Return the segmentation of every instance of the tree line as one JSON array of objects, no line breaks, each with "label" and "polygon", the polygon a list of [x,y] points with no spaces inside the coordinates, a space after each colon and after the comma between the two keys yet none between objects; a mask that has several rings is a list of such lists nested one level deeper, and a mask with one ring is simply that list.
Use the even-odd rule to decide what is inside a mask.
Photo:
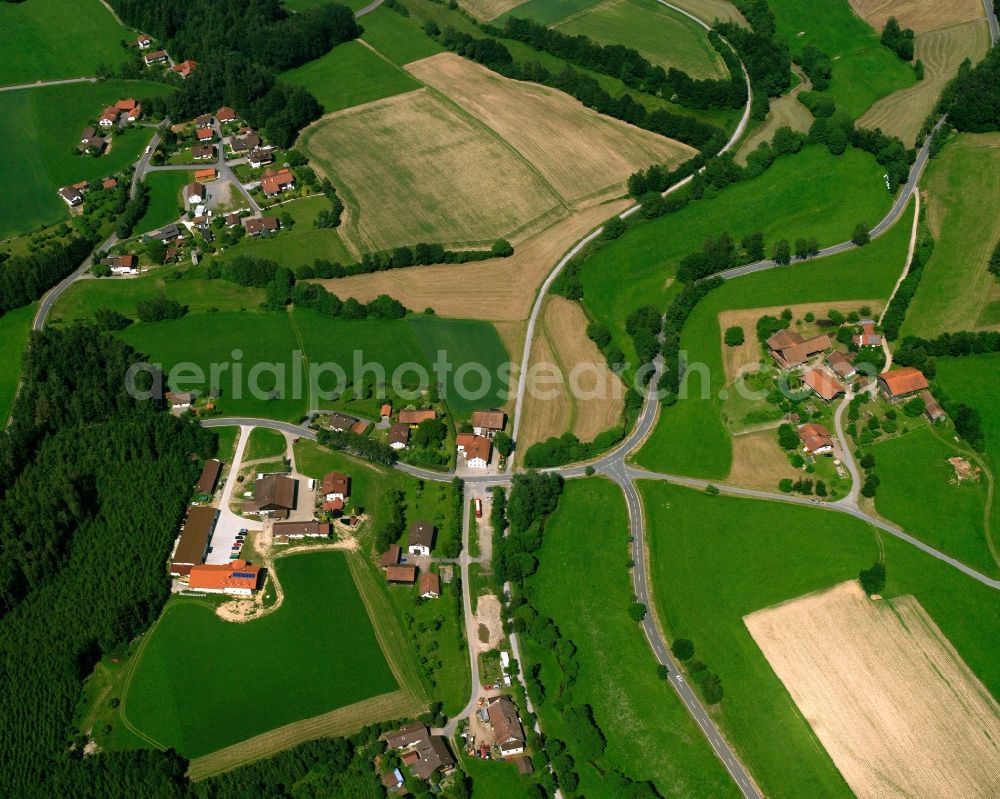
[{"label": "tree line", "polygon": [[765,0],[736,0],[735,4],[750,24],[750,31],[733,22],[723,22],[715,24],[715,30],[735,48],[747,70],[753,91],[751,114],[754,119],[763,121],[769,109],[769,98],[779,96],[791,87],[791,61],[787,46],[775,38],[776,22],[773,13]]},{"label": "tree line", "polygon": [[69,276],[90,253],[97,242],[97,238],[89,235],[74,235],[63,242],[52,242],[39,252],[13,255],[0,252],[0,315],[32,303],[65,278]]},{"label": "tree line", "polygon": [[538,50],[549,53],[577,66],[612,76],[622,81],[626,86],[651,95],[666,97],[681,105],[697,109],[741,108],[747,100],[746,86],[738,60],[715,32],[709,34],[710,41],[723,58],[730,73],[727,79],[694,79],[684,71],[673,67],[668,70],[651,62],[634,49],[620,44],[600,45],[584,35],[568,35],[529,19],[508,17],[502,30],[491,26],[486,28],[486,32],[520,41]]},{"label": "tree line", "polygon": [[929,229],[921,225],[918,241],[906,275],[898,287],[895,294],[890,302],[882,320],[883,334],[887,340],[894,341],[899,337],[899,333],[909,306],[918,288],[924,269],[934,250],[935,241]]},{"label": "tree line", "polygon": [[970,60],[966,59],[960,66],[957,75],[943,91],[937,107],[937,115],[946,114],[950,125],[960,131],[973,132],[988,132],[1000,130],[1000,48],[994,46],[980,63],[973,67]]},{"label": "tree line", "polygon": [[674,298],[666,310],[663,329],[664,340],[662,346],[663,360],[663,371],[658,386],[661,391],[667,392],[662,401],[667,406],[675,404],[686,367],[680,356],[681,336],[684,325],[698,303],[711,291],[723,284],[722,278],[713,277],[687,284]]}]

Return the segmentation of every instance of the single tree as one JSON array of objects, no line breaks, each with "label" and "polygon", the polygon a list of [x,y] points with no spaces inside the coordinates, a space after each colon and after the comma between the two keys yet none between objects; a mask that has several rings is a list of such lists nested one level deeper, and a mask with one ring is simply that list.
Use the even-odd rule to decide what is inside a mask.
[{"label": "single tree", "polygon": [[852,239],[853,243],[858,246],[864,246],[871,242],[870,232],[867,224],[861,222],[855,227]]},{"label": "single tree", "polygon": [[871,568],[863,570],[859,573],[859,581],[863,590],[870,596],[872,595],[881,594],[884,588],[886,579],[886,573],[883,563],[880,561],[873,564]]},{"label": "single tree", "polygon": [[790,246],[787,240],[783,239],[776,243],[774,254],[774,261],[778,264],[789,264],[791,260],[791,251]]},{"label": "single tree", "polygon": [[633,620],[638,622],[642,621],[645,617],[647,609],[643,603],[635,602],[629,607],[629,615]]},{"label": "single tree", "polygon": [[671,647],[672,654],[678,659],[682,661],[686,661],[693,657],[695,651],[693,642],[685,638],[677,638]]},{"label": "single tree", "polygon": [[733,347],[742,345],[745,341],[745,335],[742,326],[730,326],[725,333],[725,342],[728,346]]}]

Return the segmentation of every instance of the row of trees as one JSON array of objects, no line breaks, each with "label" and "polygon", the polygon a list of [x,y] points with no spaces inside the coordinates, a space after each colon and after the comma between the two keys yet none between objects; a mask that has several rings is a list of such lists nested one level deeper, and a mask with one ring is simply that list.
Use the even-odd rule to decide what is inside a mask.
[{"label": "row of trees", "polygon": [[618,78],[629,87],[651,95],[667,97],[682,105],[693,108],[741,108],[747,100],[746,87],[738,61],[716,32],[710,34],[710,40],[719,52],[731,56],[726,62],[730,72],[730,78],[719,80],[696,80],[682,70],[672,68],[665,70],[661,66],[653,64],[634,49],[619,44],[601,45],[582,35],[568,35],[531,20],[512,17],[507,19],[503,30],[493,29],[500,35],[523,42],[536,49],[549,53],[578,66]]},{"label": "row of trees", "polygon": [[934,250],[935,240],[929,230],[922,226],[920,230],[918,241],[906,275],[898,287],[886,311],[882,321],[883,333],[887,340],[893,341],[897,339],[908,308],[918,288],[924,269]]},{"label": "row of trees", "polygon": [[937,114],[947,114],[949,123],[960,131],[975,132],[987,132],[1000,130],[1000,48],[994,47],[974,68],[968,58],[960,66],[957,76],[943,91],[937,110]]},{"label": "row of trees", "polygon": [[349,431],[336,431],[324,429],[317,432],[317,439],[320,444],[381,465],[388,466],[394,465],[397,460],[397,453],[386,444],[365,435],[359,435]]},{"label": "row of trees", "polygon": [[776,20],[765,0],[738,0],[735,4],[750,24],[750,31],[734,22],[717,23],[715,30],[733,45],[747,69],[752,85],[754,97],[751,112],[753,119],[764,120],[769,108],[769,97],[779,96],[791,87],[791,61],[787,46],[775,38]]},{"label": "row of trees", "polygon": [[0,253],[0,315],[33,302],[71,273],[90,254],[98,239],[88,236],[74,235],[63,241],[50,242],[38,252],[14,255],[4,252]]},{"label": "row of trees", "polygon": [[497,583],[513,582],[519,585],[537,569],[537,561],[534,554],[541,545],[545,518],[556,509],[563,487],[563,478],[557,474],[528,471],[514,475],[509,499],[506,505],[506,519],[510,526],[505,536],[502,530],[495,530],[493,553],[493,574]]},{"label": "row of trees", "polygon": [[663,329],[664,339],[662,348],[664,361],[663,370],[659,383],[659,388],[667,393],[664,398],[663,403],[670,406],[676,402],[685,370],[685,365],[680,359],[681,332],[686,321],[698,303],[712,290],[722,285],[724,281],[717,276],[687,284],[675,297],[666,310]]}]

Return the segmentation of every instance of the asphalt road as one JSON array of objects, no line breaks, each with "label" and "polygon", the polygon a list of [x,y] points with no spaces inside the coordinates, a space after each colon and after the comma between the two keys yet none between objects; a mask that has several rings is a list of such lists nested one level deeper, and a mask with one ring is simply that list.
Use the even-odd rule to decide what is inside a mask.
[{"label": "asphalt road", "polygon": [[44,81],[38,81],[31,83],[9,85],[0,87],[0,92],[15,91],[25,89],[87,82],[92,83],[96,83],[98,79],[95,77],[79,77],[73,78]]}]

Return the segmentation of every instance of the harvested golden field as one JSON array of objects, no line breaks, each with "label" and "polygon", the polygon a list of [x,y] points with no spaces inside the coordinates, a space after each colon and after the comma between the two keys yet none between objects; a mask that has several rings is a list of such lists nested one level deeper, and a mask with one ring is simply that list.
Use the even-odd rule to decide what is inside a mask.
[{"label": "harvested golden field", "polygon": [[827,590],[744,616],[749,631],[858,799],[889,799],[901,797],[984,799],[995,796],[1000,779],[1000,706],[979,681],[914,597],[906,596],[887,601],[870,601],[854,580]]},{"label": "harvested golden field", "polygon": [[723,21],[732,21],[745,27],[749,27],[746,20],[736,7],[726,0],[670,0],[671,4],[686,11],[710,25],[716,20]]},{"label": "harvested golden field", "polygon": [[909,147],[913,144],[927,116],[932,111],[945,84],[955,76],[962,61],[968,57],[974,64],[982,59],[991,47],[987,22],[983,19],[920,34],[915,39],[915,57],[924,63],[925,78],[914,85],[887,96],[873,104],[858,120],[858,125],[871,129],[879,127],[889,134],[897,136]]},{"label": "harvested golden field", "polygon": [[794,480],[801,478],[803,474],[791,466],[787,456],[778,443],[776,432],[772,429],[732,436],[733,458],[730,472],[726,479],[727,483],[747,488],[773,491],[775,486],[783,479],[788,478]]},{"label": "harvested golden field", "polygon": [[806,107],[798,101],[798,96],[801,92],[811,90],[811,84],[798,67],[793,65],[792,69],[799,78],[799,83],[787,94],[770,100],[770,109],[763,124],[751,132],[739,147],[735,157],[738,163],[745,165],[747,156],[763,142],[770,142],[778,128],[789,127],[794,130],[804,132],[808,131],[814,119]]},{"label": "harvested golden field", "polygon": [[[654,162],[673,166],[697,153],[688,146],[596,113],[562,92],[541,85],[510,80],[453,53],[446,52],[411,63],[405,68],[415,77],[448,97],[499,135],[515,152],[519,153],[569,205],[581,207],[621,194],[629,174]],[[488,198],[494,187],[504,185],[488,162],[481,193]]]},{"label": "harvested golden field", "polygon": [[[762,362],[770,366],[772,360],[763,356],[757,339],[756,326],[758,320],[764,315],[780,316],[785,309],[792,311],[793,319],[790,329],[807,338],[823,332],[823,328],[815,322],[811,323],[804,322],[804,316],[811,311],[817,320],[824,320],[830,310],[836,310],[844,314],[866,307],[872,312],[872,318],[877,319],[883,303],[878,300],[853,300],[848,301],[806,303],[794,305],[723,311],[718,315],[724,369],[727,386],[733,382],[741,368]],[[744,344],[734,347],[727,346],[723,339],[726,329],[732,326],[740,326],[744,332]]]},{"label": "harvested golden field", "polygon": [[[366,303],[380,294],[389,294],[411,308],[419,310],[430,306],[441,316],[502,321],[520,321],[528,318],[538,287],[565,252],[591,230],[629,206],[629,201],[621,200],[588,208],[560,221],[550,228],[516,245],[514,255],[505,259],[493,259],[476,263],[416,267],[317,281],[342,298],[353,297]],[[520,342],[516,348],[508,347],[515,361],[519,361]]]},{"label": "harvested golden field", "polygon": [[561,200],[523,157],[474,119],[424,88],[325,116],[305,131],[298,144],[341,191],[348,213],[341,232],[361,250],[379,250],[426,241],[439,242],[458,247],[489,243],[501,236],[517,241],[530,231],[546,227],[569,211]]},{"label": "harvested golden field", "polygon": [[881,32],[888,18],[894,16],[903,28],[910,28],[919,33],[946,26],[986,18],[982,0],[849,0],[851,6],[855,12],[877,30]]},{"label": "harvested golden field", "polygon": [[[518,449],[525,450],[533,444],[555,435],[560,435],[567,430],[571,422],[572,410],[565,387],[558,380],[553,349],[543,330],[539,327],[532,343],[530,359],[530,363],[538,370],[536,384],[540,390],[534,393],[529,390],[526,394],[522,412],[523,418],[518,437]],[[544,391],[550,392],[552,396],[539,396]],[[534,366],[541,364],[551,365],[544,367]]]}]

